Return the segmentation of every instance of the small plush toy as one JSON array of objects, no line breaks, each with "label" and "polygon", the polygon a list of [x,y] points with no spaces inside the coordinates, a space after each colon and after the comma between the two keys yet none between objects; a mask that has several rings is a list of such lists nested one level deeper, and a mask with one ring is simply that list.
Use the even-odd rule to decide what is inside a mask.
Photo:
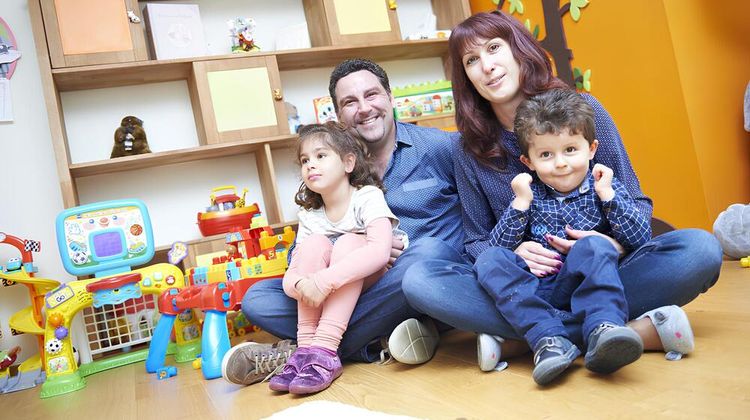
[{"label": "small plush toy", "polygon": [[718,238],[724,253],[735,260],[750,255],[750,205],[740,204],[732,204],[726,210],[719,214],[713,226],[714,235]]},{"label": "small plush toy", "polygon": [[143,126],[143,121],[133,116],[127,116],[122,119],[120,127],[117,128],[114,134],[114,144],[110,158],[112,158],[135,155],[147,153],[151,153]]}]

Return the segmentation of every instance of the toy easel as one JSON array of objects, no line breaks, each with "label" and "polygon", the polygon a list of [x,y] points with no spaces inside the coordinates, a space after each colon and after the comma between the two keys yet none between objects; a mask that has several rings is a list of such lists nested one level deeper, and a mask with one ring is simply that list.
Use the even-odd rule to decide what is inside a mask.
[{"label": "toy easel", "polygon": [[[97,372],[146,359],[147,349],[132,352],[77,367],[73,357],[70,333],[70,325],[75,314],[85,307],[117,304],[149,294],[159,294],[171,287],[183,287],[184,278],[180,270],[174,265],[163,263],[134,270],[130,267],[148,263],[154,255],[153,235],[149,216],[143,201],[131,199],[96,203],[68,209],[59,214],[56,221],[57,243],[65,270],[77,277],[94,274],[95,278],[70,282],[48,293],[45,300],[47,317],[44,335],[47,379],[42,388],[41,397],[45,398],[81,389],[86,385],[84,377]],[[197,339],[185,340],[182,332],[188,329],[197,329],[197,321],[191,312],[177,319],[176,338],[179,358],[187,360],[194,358],[199,344]]]},{"label": "toy easel", "polygon": [[28,288],[31,305],[12,315],[9,322],[10,327],[19,332],[37,335],[39,353],[23,362],[18,369],[18,376],[10,377],[8,370],[0,371],[0,394],[17,391],[30,388],[44,382],[45,374],[41,369],[44,362],[43,340],[42,335],[44,334],[41,310],[44,304],[44,298],[45,294],[59,285],[58,281],[34,277],[34,273],[37,269],[33,264],[32,252],[40,252],[40,243],[33,240],[26,240],[0,232],[0,242],[13,246],[21,253],[21,258],[11,266],[10,262],[4,267],[0,265],[0,277],[6,284],[15,283],[22,284]]}]

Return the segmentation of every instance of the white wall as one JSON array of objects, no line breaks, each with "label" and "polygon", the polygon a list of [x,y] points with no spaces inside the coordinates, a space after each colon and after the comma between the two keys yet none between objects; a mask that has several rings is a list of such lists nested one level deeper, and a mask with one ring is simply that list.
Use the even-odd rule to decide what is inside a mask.
[{"label": "white wall", "polygon": [[[38,276],[61,280],[73,279],[63,269],[55,243],[54,222],[56,216],[63,208],[40,76],[26,0],[1,0],[0,5],[0,15],[8,24],[14,33],[22,56],[11,81],[14,122],[0,122],[0,210],[0,231],[26,239],[34,239],[42,242],[42,252],[33,255],[39,270]],[[0,349],[6,349],[18,344],[24,348],[19,360],[23,360],[37,352],[33,337],[25,335],[11,336],[8,320],[12,314],[30,304],[26,287],[17,285],[10,287],[0,287],[0,325],[3,337],[0,341]],[[12,256],[19,256],[16,249],[2,243],[0,247],[0,264],[5,264],[5,260]]]},{"label": "white wall", "polygon": [[[0,124],[0,231],[42,242],[42,252],[35,255],[39,276],[65,281],[73,279],[63,269],[55,244],[54,219],[63,208],[34,42],[29,18],[27,0],[0,0],[0,15],[14,30],[22,55],[11,83],[15,118],[13,122]],[[263,204],[254,156],[246,154],[218,159],[82,178],[78,182],[81,204],[108,199],[136,197],[145,200],[151,212],[157,246],[200,237],[195,222],[196,213],[208,204],[208,195],[212,187],[228,184],[249,188],[248,201]],[[62,93],[63,109],[73,162],[107,159],[111,149],[113,132],[123,116],[131,114],[143,119],[152,150],[161,151],[197,145],[197,136],[185,82],[169,82],[149,85]],[[273,49],[277,32],[283,27],[304,22],[302,0],[206,0],[178,3],[199,3],[210,53],[226,55],[228,47],[225,20],[238,16],[252,16],[257,22],[256,41],[265,50]],[[288,71],[281,74],[286,100],[296,105],[303,123],[314,122],[312,98],[327,95],[328,76],[332,68]],[[8,319],[12,314],[28,305],[26,287],[14,286],[0,289],[0,325],[3,334],[0,350],[20,343],[24,348],[21,360],[35,353],[35,345],[31,337],[9,335]],[[380,63],[390,75],[392,87],[444,78],[440,58]],[[299,181],[291,152],[281,150],[273,152],[285,220],[295,220],[297,210],[292,199]],[[415,21],[430,10],[430,0],[399,0],[399,14],[403,35],[415,31]],[[0,262],[16,254],[15,249],[0,245]]]}]

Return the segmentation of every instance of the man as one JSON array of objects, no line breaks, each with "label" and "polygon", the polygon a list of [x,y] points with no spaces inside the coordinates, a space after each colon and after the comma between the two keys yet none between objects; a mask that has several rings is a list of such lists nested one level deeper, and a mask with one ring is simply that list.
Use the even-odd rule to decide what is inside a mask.
[{"label": "man", "polygon": [[[463,249],[463,232],[460,205],[456,188],[451,152],[458,137],[436,129],[419,127],[394,121],[394,102],[387,75],[379,65],[368,60],[353,59],[344,61],[335,68],[330,77],[329,92],[339,119],[367,144],[387,190],[385,196],[392,211],[400,220],[400,227],[407,232],[412,243],[406,251],[399,240],[394,239],[388,271],[378,282],[361,294],[339,348],[341,359],[371,362],[378,360],[388,352],[398,361],[411,364],[424,363],[432,357],[438,340],[437,330],[430,319],[416,319],[420,314],[408,305],[401,289],[402,277],[410,266],[423,259],[439,257],[447,243],[460,253]],[[283,293],[281,278],[256,283],[243,298],[242,309],[248,319],[275,336],[288,339],[297,338],[297,302]],[[262,380],[285,361],[293,347],[288,340],[272,346],[245,342],[231,349],[222,362],[222,376],[231,382],[248,385]]]}]

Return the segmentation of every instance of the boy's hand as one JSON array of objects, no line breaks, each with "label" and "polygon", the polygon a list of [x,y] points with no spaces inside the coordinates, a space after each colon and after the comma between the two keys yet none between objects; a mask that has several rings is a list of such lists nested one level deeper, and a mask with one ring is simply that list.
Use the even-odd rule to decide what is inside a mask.
[{"label": "boy's hand", "polygon": [[615,195],[615,193],[612,187],[613,170],[602,164],[595,164],[592,173],[595,183],[595,190],[597,194],[602,201],[609,201],[613,199]]},{"label": "boy's hand", "polygon": [[511,186],[514,193],[515,197],[511,204],[513,208],[520,211],[527,211],[533,199],[533,193],[530,186],[532,179],[531,175],[527,173],[520,173],[515,176],[511,182]]},{"label": "boy's hand", "polygon": [[327,296],[318,287],[313,280],[308,277],[302,277],[295,283],[295,289],[299,292],[301,301],[310,306],[317,308],[324,302]]},{"label": "boy's hand", "polygon": [[566,226],[565,231],[567,236],[573,239],[566,239],[551,235],[546,235],[545,237],[548,243],[562,254],[567,254],[573,246],[577,240],[587,236],[596,235],[607,239],[621,256],[625,253],[624,247],[616,240],[604,234],[591,230],[586,231],[574,229],[569,226]]}]

